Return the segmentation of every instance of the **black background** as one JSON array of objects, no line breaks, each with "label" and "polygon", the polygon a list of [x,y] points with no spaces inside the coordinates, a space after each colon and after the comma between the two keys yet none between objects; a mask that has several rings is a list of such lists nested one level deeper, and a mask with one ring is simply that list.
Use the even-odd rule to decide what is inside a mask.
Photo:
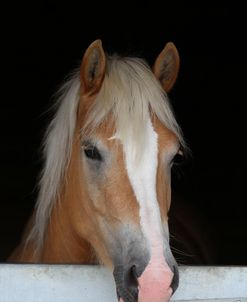
[{"label": "black background", "polygon": [[[0,260],[3,261],[17,243],[24,225],[32,211],[37,194],[36,185],[38,173],[41,167],[40,148],[41,140],[46,126],[51,117],[47,110],[52,104],[51,98],[69,72],[77,67],[87,46],[98,37],[102,39],[105,50],[122,54],[130,54],[143,57],[151,64],[167,42],[174,41],[181,55],[181,68],[178,80],[170,95],[177,119],[183,130],[186,139],[192,151],[192,158],[182,170],[181,176],[173,181],[173,190],[185,211],[180,211],[179,216],[191,210],[198,220],[202,219],[204,228],[199,238],[203,240],[203,235],[209,239],[215,257],[207,263],[222,264],[247,264],[246,173],[244,166],[246,158],[246,132],[245,128],[246,114],[246,34],[243,9],[236,1],[229,3],[202,1],[169,1],[142,3],[115,2],[111,5],[106,3],[78,4],[70,1],[41,3],[35,1],[31,4],[22,3],[18,5],[14,3],[2,11],[4,19],[1,49],[5,52],[2,56],[1,136],[0,215]],[[184,216],[185,226],[190,223],[190,218]],[[176,211],[175,201],[172,211]]]}]

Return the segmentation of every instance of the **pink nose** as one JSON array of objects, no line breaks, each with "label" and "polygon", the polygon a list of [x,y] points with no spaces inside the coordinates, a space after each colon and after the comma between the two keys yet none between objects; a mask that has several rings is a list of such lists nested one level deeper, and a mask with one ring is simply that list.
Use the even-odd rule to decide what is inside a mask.
[{"label": "pink nose", "polygon": [[166,263],[159,264],[154,265],[151,261],[144,271],[140,278],[138,278],[139,288],[138,302],[168,302],[172,294],[172,290],[171,285],[174,275]]}]

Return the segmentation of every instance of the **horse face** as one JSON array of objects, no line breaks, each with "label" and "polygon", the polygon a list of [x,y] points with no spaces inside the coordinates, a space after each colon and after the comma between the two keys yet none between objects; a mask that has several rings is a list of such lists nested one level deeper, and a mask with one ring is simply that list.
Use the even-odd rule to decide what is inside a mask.
[{"label": "horse face", "polygon": [[[112,267],[119,298],[126,302],[143,301],[167,301],[178,286],[178,274],[177,265],[172,255],[169,244],[168,220],[167,216],[171,201],[170,176],[170,170],[174,156],[179,152],[180,147],[177,136],[161,123],[155,115],[149,116],[145,125],[142,130],[143,143],[141,151],[137,146],[130,133],[123,139],[119,134],[111,113],[93,132],[84,134],[81,140],[81,151],[83,178],[88,204],[86,205],[88,217],[93,217],[89,223],[93,232],[89,237],[91,243],[102,262]],[[84,57],[81,72],[82,94],[84,99],[79,110],[79,115],[82,122],[80,128],[85,127],[83,123],[102,85],[105,67],[105,57],[100,43],[97,42],[90,46]],[[157,61],[153,70],[166,88],[171,84],[159,74],[161,69]],[[163,50],[158,59],[165,54]]]},{"label": "horse face", "polygon": [[[161,290],[168,290],[173,285],[173,292],[177,285],[177,275],[172,283],[173,275],[177,273],[176,263],[171,253],[169,245],[168,220],[167,216],[171,201],[170,178],[170,170],[174,156],[179,152],[179,145],[173,133],[167,129],[155,118],[152,124],[147,129],[148,140],[150,144],[143,150],[144,154],[136,168],[130,153],[131,146],[125,146],[116,138],[112,139],[112,135],[98,132],[93,138],[88,139],[82,143],[83,168],[92,215],[95,219],[96,234],[100,234],[100,239],[104,238],[104,248],[107,252],[102,260],[106,263],[110,263],[114,268],[114,274],[118,288],[118,294],[125,299],[128,293],[136,298],[137,293],[137,284],[150,287],[149,283],[157,282],[157,287],[152,286],[153,291],[147,294],[153,295]],[[99,255],[102,247],[97,238],[92,244],[97,247]],[[149,276],[151,270],[153,275]]]}]

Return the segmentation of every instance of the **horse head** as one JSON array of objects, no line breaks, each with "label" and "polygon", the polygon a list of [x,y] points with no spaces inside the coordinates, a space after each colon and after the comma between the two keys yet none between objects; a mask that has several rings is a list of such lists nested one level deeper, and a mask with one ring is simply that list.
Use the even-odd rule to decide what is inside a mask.
[{"label": "horse head", "polygon": [[75,213],[76,228],[78,233],[89,241],[101,262],[112,268],[116,284],[118,297],[126,302],[139,301],[167,301],[178,286],[178,272],[177,265],[169,246],[168,213],[171,201],[170,171],[176,157],[182,155],[184,143],[181,133],[170,108],[166,93],[171,89],[176,80],[179,67],[179,55],[173,43],[167,44],[156,60],[152,71],[142,60],[133,58],[107,57],[102,47],[101,41],[97,40],[89,46],[84,55],[80,70],[80,99],[77,116],[77,134],[79,138],[76,147],[78,161],[73,164],[80,165],[80,185],[83,197],[82,210]]}]

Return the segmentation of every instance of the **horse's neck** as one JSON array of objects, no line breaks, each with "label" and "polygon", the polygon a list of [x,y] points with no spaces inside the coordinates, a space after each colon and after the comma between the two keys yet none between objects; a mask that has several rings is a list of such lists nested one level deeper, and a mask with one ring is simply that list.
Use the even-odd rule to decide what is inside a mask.
[{"label": "horse's neck", "polygon": [[[82,207],[82,200],[87,200],[87,195],[81,187],[82,178],[78,164],[79,152],[79,142],[77,139],[72,154],[67,177],[70,181],[68,185],[67,181],[61,189],[60,199],[54,205],[44,236],[44,240],[41,249],[35,252],[35,246],[31,241],[25,246],[25,237],[27,238],[34,220],[32,218],[28,225],[25,233],[23,242],[10,259],[10,261],[31,262],[54,263],[96,263],[93,250],[90,244],[80,235],[75,230],[75,224],[80,225],[80,231],[86,226],[88,217],[86,215]],[[88,236],[92,236],[94,231],[92,229]]]},{"label": "horse's neck", "polygon": [[44,236],[44,241],[40,250],[36,250],[35,245],[32,241],[25,245],[25,241],[29,233],[33,223],[33,219],[31,219],[25,231],[23,241],[20,245],[14,252],[8,260],[11,262],[45,263],[78,263],[91,264],[96,262],[95,256],[91,246],[88,242],[79,236],[74,229],[69,216],[69,212],[66,205],[62,206],[62,200],[60,205],[55,206],[52,212],[52,214]]},{"label": "horse's neck", "polygon": [[95,259],[91,245],[85,240],[78,235],[74,229],[68,216],[68,210],[58,207],[53,210],[52,216],[45,235],[43,247],[40,257],[41,257],[41,262],[48,263],[94,263]]}]

